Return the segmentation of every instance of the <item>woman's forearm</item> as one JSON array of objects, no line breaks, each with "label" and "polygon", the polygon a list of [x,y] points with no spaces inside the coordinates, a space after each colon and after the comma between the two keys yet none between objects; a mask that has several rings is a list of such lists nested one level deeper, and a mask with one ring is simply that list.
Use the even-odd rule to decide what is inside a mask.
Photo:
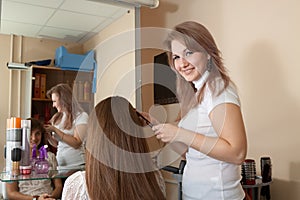
[{"label": "woman's forearm", "polygon": [[66,134],[62,131],[58,129],[54,132],[60,137],[61,141],[62,141],[66,143],[72,147],[76,149],[80,147],[82,143],[82,141],[78,138],[77,138],[72,135]]}]

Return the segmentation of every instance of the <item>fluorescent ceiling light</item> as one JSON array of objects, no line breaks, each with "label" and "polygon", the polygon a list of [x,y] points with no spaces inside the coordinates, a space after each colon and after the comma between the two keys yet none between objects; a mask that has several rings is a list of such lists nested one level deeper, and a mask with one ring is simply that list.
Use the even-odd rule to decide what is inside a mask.
[{"label": "fluorescent ceiling light", "polygon": [[159,0],[87,0],[90,1],[105,3],[115,5],[126,6],[126,7],[130,6],[141,7],[139,6],[144,6],[152,8],[157,8],[159,5]]}]

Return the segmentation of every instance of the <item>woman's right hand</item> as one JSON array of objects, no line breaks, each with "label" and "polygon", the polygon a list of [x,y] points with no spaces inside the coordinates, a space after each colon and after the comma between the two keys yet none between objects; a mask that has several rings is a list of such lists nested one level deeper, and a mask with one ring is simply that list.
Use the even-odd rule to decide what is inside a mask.
[{"label": "woman's right hand", "polygon": [[52,146],[57,147],[58,143],[58,141],[55,137],[54,135],[55,133],[55,127],[51,125],[47,124],[45,126],[44,124],[45,131],[46,129],[46,135],[45,133],[46,138]]}]

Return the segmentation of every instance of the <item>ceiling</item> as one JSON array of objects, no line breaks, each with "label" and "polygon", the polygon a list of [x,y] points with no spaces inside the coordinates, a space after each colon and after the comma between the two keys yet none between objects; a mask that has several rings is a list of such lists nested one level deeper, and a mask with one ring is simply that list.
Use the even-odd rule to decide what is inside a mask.
[{"label": "ceiling", "polygon": [[128,10],[128,8],[85,0],[2,0],[1,17],[1,24],[0,33],[7,34],[11,34],[42,38],[48,38],[68,42],[74,42],[81,43],[98,33],[107,26],[125,14]]}]

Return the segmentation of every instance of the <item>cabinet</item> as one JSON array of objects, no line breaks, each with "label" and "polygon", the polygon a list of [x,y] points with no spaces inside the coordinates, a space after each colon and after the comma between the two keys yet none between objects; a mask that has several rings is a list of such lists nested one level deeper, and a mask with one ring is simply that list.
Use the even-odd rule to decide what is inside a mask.
[{"label": "cabinet", "polygon": [[64,83],[68,84],[72,88],[73,94],[77,99],[85,111],[89,114],[94,104],[94,100],[92,91],[93,71],[85,72],[87,71],[79,71],[63,70],[57,67],[43,66],[38,66],[34,65],[32,68],[32,84],[31,113],[31,117],[33,117],[46,122],[51,118],[56,111],[52,106],[51,98],[47,98],[46,94],[49,89],[54,86],[60,83]]}]

